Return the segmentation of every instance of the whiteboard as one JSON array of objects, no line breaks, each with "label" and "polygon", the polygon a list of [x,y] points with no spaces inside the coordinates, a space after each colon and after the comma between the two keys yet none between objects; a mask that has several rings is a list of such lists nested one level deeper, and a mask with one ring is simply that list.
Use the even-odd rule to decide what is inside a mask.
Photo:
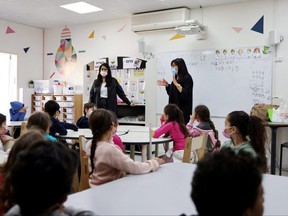
[{"label": "whiteboard", "polygon": [[[247,47],[245,48],[236,48],[216,50],[212,49],[175,52],[159,53],[155,55],[157,66],[157,79],[166,79],[170,84],[172,80],[171,66],[171,60],[178,58],[182,58],[185,60],[188,70],[194,81],[193,94],[193,108],[200,104],[205,104],[210,110],[211,116],[218,117],[224,117],[233,110],[245,110],[248,114],[255,103],[271,103],[272,89],[272,55],[268,47]],[[157,86],[157,114],[163,113],[163,109],[168,102],[168,96],[164,87]]]}]

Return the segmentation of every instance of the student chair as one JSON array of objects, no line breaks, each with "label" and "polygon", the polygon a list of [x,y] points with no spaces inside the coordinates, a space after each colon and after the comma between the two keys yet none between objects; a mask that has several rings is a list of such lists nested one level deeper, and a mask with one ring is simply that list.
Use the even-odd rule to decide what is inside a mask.
[{"label": "student chair", "polygon": [[82,135],[80,135],[79,138],[79,147],[80,165],[81,169],[79,185],[79,191],[81,191],[90,188],[89,183],[89,162],[88,164],[89,159],[86,155],[85,148],[86,142],[87,144],[87,139]]},{"label": "student chair", "polygon": [[182,162],[185,163],[190,163],[191,157],[191,152],[195,150],[199,161],[203,156],[204,156],[207,142],[207,135],[201,135],[203,136],[193,137],[195,138],[187,137],[186,140],[185,147]]},{"label": "student chair", "polygon": [[282,170],[282,162],[283,148],[288,148],[288,142],[283,143],[281,144],[280,155],[279,171],[279,175],[281,176]]}]

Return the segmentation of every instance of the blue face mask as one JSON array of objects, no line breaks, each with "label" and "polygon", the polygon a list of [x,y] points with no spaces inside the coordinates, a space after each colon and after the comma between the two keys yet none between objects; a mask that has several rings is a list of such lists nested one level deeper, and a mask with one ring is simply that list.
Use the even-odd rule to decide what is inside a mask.
[{"label": "blue face mask", "polygon": [[173,75],[177,75],[178,74],[178,70],[173,67],[171,70],[171,71]]}]

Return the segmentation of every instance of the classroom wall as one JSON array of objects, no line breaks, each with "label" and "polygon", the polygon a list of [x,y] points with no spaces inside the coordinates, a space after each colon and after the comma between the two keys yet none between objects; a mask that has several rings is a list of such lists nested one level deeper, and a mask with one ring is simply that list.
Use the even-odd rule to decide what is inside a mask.
[{"label": "classroom wall", "polygon": [[[0,52],[15,54],[17,55],[18,62],[17,63],[18,68],[17,69],[17,88],[28,88],[28,81],[32,79],[43,79],[43,29],[36,28],[10,22],[2,20],[0,20],[0,27],[1,31],[0,36]],[[15,33],[6,34],[7,27],[10,27]],[[26,54],[23,49],[30,47]]]},{"label": "classroom wall", "polygon": [[[44,69],[45,79],[49,79],[49,76],[56,71],[55,75],[51,79],[65,80],[72,84],[78,85],[82,85],[84,65],[100,57],[131,56],[142,58],[146,57],[138,51],[138,40],[144,40],[146,53],[170,52],[195,49],[240,47],[268,45],[269,31],[274,30],[274,14],[276,1],[268,0],[256,1],[215,7],[211,7],[200,9],[192,9],[191,12],[192,19],[196,19],[208,26],[208,32],[207,39],[203,40],[197,40],[195,35],[189,35],[184,38],[176,40],[169,40],[176,34],[173,30],[169,31],[159,31],[144,33],[135,33],[130,30],[130,19],[123,19],[77,26],[68,26],[71,32],[72,43],[77,51],[78,58],[78,63],[75,70],[72,74],[65,77],[58,72],[54,64],[55,55],[47,56],[46,54],[51,52],[55,53],[59,45],[61,32],[64,27],[53,29],[46,29],[44,32]],[[153,116],[148,120],[154,125],[158,124],[158,118],[156,115],[155,103],[157,103],[156,93],[156,82],[155,63],[152,59],[146,64],[150,65],[145,74],[150,78],[146,80],[146,99],[149,116]],[[250,30],[264,14],[264,35]],[[224,124],[224,118],[215,118],[214,121],[219,131],[222,131]],[[238,33],[233,30],[232,27],[243,27],[242,31]],[[94,31],[94,38],[87,38]],[[86,51],[83,53],[78,53],[81,49]],[[225,95],[219,95],[216,97],[224,97]],[[277,93],[283,90],[277,89]],[[282,2],[277,2],[277,4],[282,4]],[[122,31],[120,29],[124,27]]]}]

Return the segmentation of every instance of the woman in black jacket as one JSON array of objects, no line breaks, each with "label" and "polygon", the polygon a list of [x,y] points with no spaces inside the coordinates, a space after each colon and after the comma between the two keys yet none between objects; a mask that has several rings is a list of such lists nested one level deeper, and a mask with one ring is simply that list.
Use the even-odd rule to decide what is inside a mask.
[{"label": "woman in black jacket", "polygon": [[188,72],[185,62],[182,58],[177,58],[171,61],[171,71],[173,75],[173,80],[170,85],[165,79],[161,80],[157,80],[157,84],[160,86],[165,86],[166,88],[167,93],[169,97],[169,103],[176,104],[180,109],[183,113],[184,120],[186,125],[189,121],[191,113],[192,115],[193,95],[193,80],[191,76]]},{"label": "woman in black jacket", "polygon": [[117,94],[122,100],[122,101],[129,105],[134,105],[134,103],[131,103],[127,97],[126,96],[121,86],[118,82],[113,76],[112,78],[111,70],[108,64],[104,63],[100,65],[99,69],[99,73],[91,88],[89,102],[92,103],[96,104],[97,109],[98,108],[102,108],[110,110],[117,114]]}]

